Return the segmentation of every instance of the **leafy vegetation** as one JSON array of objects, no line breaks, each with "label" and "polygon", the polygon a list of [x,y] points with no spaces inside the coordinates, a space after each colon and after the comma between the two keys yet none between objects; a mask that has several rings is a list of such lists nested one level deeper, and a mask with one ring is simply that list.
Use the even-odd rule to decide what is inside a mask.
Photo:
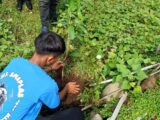
[{"label": "leafy vegetation", "polygon": [[130,97],[130,101],[129,105],[124,105],[122,108],[118,117],[118,120],[122,120],[126,119],[130,120],[134,120],[139,117],[141,117],[142,120],[148,120],[155,116],[157,119],[158,120],[160,119],[159,109],[160,101],[159,95],[160,93],[159,89],[152,89],[154,90],[149,90],[142,94],[143,93],[139,94],[133,95]]},{"label": "leafy vegetation", "polygon": [[[19,44],[19,43],[18,39],[17,41],[15,35],[13,34],[12,29],[10,25],[11,19],[9,21],[1,20],[0,21],[0,32],[1,30],[0,37],[0,54],[1,60],[0,65],[0,69],[4,68],[11,58],[21,56],[25,56],[27,57],[31,52],[33,47],[31,47],[31,45],[27,43],[23,44]],[[25,45],[26,47],[23,46]]]},{"label": "leafy vegetation", "polygon": [[[56,26],[50,26],[52,31],[54,31],[60,34],[65,38],[67,46],[67,50],[64,56],[64,59],[66,63],[65,70],[65,76],[72,74],[76,74],[78,78],[84,81],[88,84],[93,83],[98,83],[104,80],[104,78],[113,78],[113,82],[120,82],[123,89],[128,90],[133,89],[133,93],[141,92],[140,83],[148,76],[148,72],[141,71],[142,67],[159,62],[160,58],[160,54],[156,54],[156,48],[160,42],[160,1],[156,0],[104,0],[60,0],[58,7],[58,11],[59,17]],[[33,41],[40,31],[40,22],[38,9],[38,0],[33,1],[33,12],[31,13],[24,8],[23,12],[18,12],[15,7],[15,1],[4,1],[0,6],[0,48],[0,70],[2,70],[7,64],[11,58],[19,56],[29,58],[33,51]],[[94,87],[85,87],[84,91],[81,95],[81,103],[85,105],[91,103],[97,103],[101,95],[102,90],[104,86],[98,85]],[[134,110],[134,104],[130,111],[133,113],[127,113],[124,108],[119,117],[120,118],[133,119],[126,115],[131,115],[134,119],[138,115],[142,115],[140,108],[137,108],[138,114]],[[99,108],[99,111],[103,117],[108,117],[103,114],[110,108],[107,109],[108,103],[101,108]],[[145,94],[140,94],[132,98],[140,100],[140,96],[145,99]],[[151,116],[153,112],[151,111],[155,108],[152,104],[153,108],[148,109],[147,115]],[[146,106],[137,102],[136,105],[145,108]],[[132,71],[136,71],[136,74],[131,74]],[[152,91],[147,93],[152,95]],[[158,106],[157,102],[154,104]],[[154,112],[157,116],[158,113]]]},{"label": "leafy vegetation", "polygon": [[114,109],[115,108],[117,103],[119,102],[117,101],[119,100],[115,99],[110,102],[105,104],[98,108],[94,108],[94,110],[102,116],[102,118],[105,118],[106,119],[112,116]]},{"label": "leafy vegetation", "polygon": [[[34,46],[33,47],[33,42],[35,38],[35,37],[38,33],[38,31],[40,24],[38,23],[41,23],[37,21],[38,13],[36,11],[36,14],[32,15],[32,14],[25,10],[26,13],[20,13],[16,8],[16,2],[14,1],[9,2],[7,1],[2,1],[2,4],[0,4],[0,32],[0,54],[1,58],[0,63],[0,70],[2,70],[12,58],[17,57],[25,57],[27,58],[31,56]],[[36,21],[37,24],[35,24],[35,19]]]},{"label": "leafy vegetation", "polygon": [[[142,71],[141,72],[141,68],[148,65],[148,64],[152,64],[159,60],[159,55],[156,55],[156,48],[160,40],[159,35],[160,31],[159,20],[159,6],[160,2],[156,1],[130,1],[126,0],[110,1],[98,1],[86,0],[81,2],[81,6],[77,7],[73,4],[71,7],[68,0],[68,9],[60,12],[60,16],[57,27],[58,26],[57,31],[61,33],[61,34],[66,33],[71,37],[69,39],[71,43],[70,46],[70,57],[75,61],[74,66],[76,71],[84,71],[84,75],[89,74],[86,78],[92,82],[99,82],[103,80],[103,77],[108,78],[113,78],[113,80],[121,83],[123,89],[127,89],[134,88],[133,92],[141,92],[140,85],[141,81],[147,77],[147,74]],[[99,86],[94,87],[96,88],[86,89],[85,90],[81,100],[82,102],[87,103],[96,100],[100,97],[100,93],[101,87]],[[135,70],[137,73],[133,75],[130,73]],[[96,90],[96,94],[92,92]],[[80,11],[80,13],[76,13]],[[83,66],[83,70],[81,66]],[[100,58],[96,57],[99,56]]]}]

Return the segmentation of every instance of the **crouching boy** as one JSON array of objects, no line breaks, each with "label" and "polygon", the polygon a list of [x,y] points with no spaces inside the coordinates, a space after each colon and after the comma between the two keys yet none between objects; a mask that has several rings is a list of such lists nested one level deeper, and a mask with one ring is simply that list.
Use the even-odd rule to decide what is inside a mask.
[{"label": "crouching boy", "polygon": [[57,34],[52,32],[42,33],[35,39],[35,52],[30,59],[18,58],[14,58],[2,72],[0,75],[0,89],[3,90],[0,94],[0,120],[33,120],[37,119],[44,120],[82,120],[82,114],[79,108],[72,108],[65,111],[59,112],[47,117],[41,117],[37,118],[43,103],[50,108],[56,108],[60,104],[60,100],[64,99],[65,95],[69,93],[75,94],[75,93],[79,92],[79,85],[73,82],[67,84],[62,91],[58,92],[58,87],[56,83],[46,72],[47,72],[53,69],[55,70],[61,67],[63,63],[57,59],[59,56],[64,53],[65,49],[65,44],[63,39]]}]

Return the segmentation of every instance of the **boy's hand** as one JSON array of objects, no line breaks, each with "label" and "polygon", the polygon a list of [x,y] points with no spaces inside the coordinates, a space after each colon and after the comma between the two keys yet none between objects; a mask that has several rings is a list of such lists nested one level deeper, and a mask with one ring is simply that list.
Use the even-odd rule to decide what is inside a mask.
[{"label": "boy's hand", "polygon": [[77,82],[71,82],[67,83],[65,87],[67,91],[67,93],[71,94],[75,94],[79,93],[80,89],[79,87],[81,87],[77,84],[75,83]]},{"label": "boy's hand", "polygon": [[58,61],[51,65],[50,66],[52,70],[57,70],[63,67],[64,65],[64,63],[62,61],[58,60]]},{"label": "boy's hand", "polygon": [[70,82],[68,83],[67,83],[65,87],[64,86],[64,90],[63,88],[59,93],[60,99],[63,100],[67,94],[78,94],[80,91],[80,87],[79,89],[80,86],[75,83],[77,82]]}]

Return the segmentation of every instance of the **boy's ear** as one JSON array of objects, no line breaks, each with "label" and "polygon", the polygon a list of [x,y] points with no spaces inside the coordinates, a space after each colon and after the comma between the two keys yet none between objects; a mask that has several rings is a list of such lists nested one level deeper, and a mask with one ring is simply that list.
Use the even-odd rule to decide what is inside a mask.
[{"label": "boy's ear", "polygon": [[48,56],[47,61],[47,65],[49,65],[55,62],[56,61],[56,57],[54,56]]}]

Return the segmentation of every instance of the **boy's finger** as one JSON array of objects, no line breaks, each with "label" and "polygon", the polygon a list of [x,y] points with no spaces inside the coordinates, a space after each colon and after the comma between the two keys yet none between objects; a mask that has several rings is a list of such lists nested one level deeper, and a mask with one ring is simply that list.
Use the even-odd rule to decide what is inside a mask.
[{"label": "boy's finger", "polygon": [[75,90],[78,89],[80,89],[80,87],[76,87]]},{"label": "boy's finger", "polygon": [[75,93],[79,93],[80,91],[81,90],[77,90],[76,92],[75,90]]},{"label": "boy's finger", "polygon": [[64,64],[65,63],[61,61],[57,62],[60,64]]},{"label": "boy's finger", "polygon": [[78,92],[79,91],[74,91],[73,94],[77,94]]},{"label": "boy's finger", "polygon": [[74,86],[79,87],[81,86],[77,84]]},{"label": "boy's finger", "polygon": [[73,91],[80,91],[80,88],[77,88]]},{"label": "boy's finger", "polygon": [[70,82],[71,85],[76,85],[76,82]]}]

